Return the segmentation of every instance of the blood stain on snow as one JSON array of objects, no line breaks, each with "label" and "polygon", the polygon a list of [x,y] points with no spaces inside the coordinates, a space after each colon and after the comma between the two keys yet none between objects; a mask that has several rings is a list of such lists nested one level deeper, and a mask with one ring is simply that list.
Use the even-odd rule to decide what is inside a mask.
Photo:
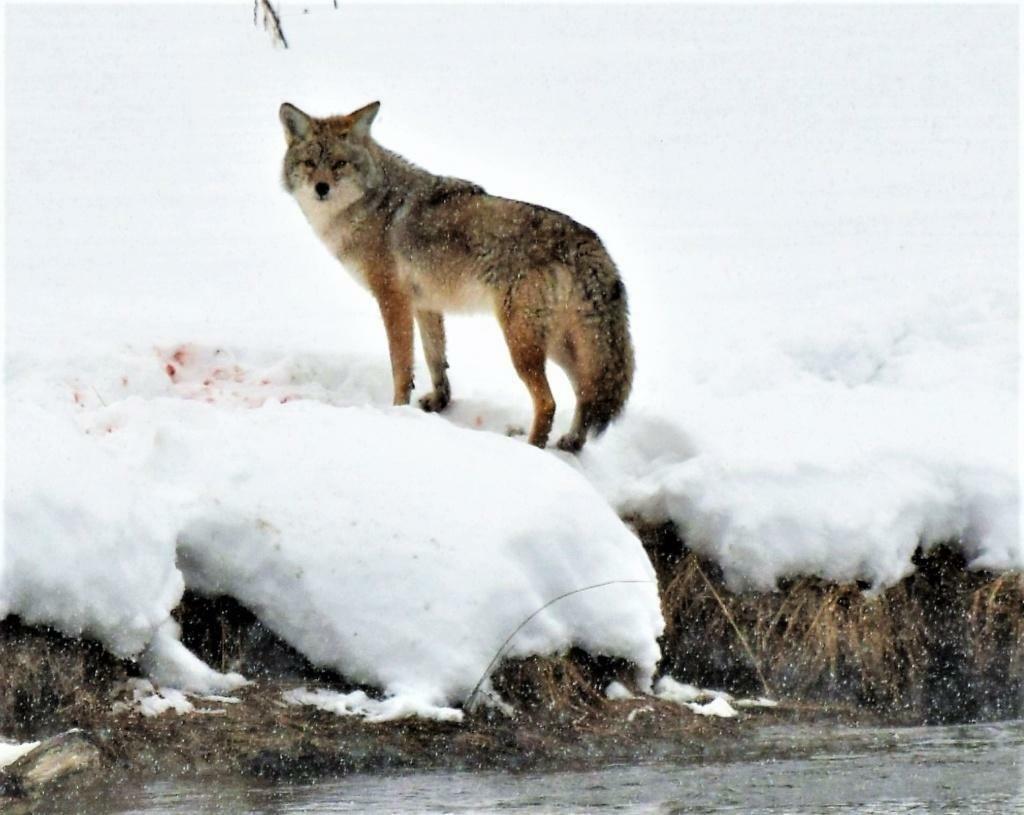
[{"label": "blood stain on snow", "polygon": [[168,376],[173,380],[175,377],[177,372],[175,368],[172,364],[168,363],[165,367],[165,370]]}]

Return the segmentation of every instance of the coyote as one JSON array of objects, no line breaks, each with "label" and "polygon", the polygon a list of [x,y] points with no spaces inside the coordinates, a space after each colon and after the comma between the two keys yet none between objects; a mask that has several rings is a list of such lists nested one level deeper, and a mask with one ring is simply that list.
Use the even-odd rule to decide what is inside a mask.
[{"label": "coyote", "polygon": [[630,391],[634,365],[625,291],[614,264],[595,233],[564,215],[542,207],[493,196],[469,181],[430,174],[376,143],[369,131],[381,104],[375,102],[346,115],[315,119],[287,102],[279,110],[287,141],[282,184],[296,199],[315,232],[350,273],[375,295],[384,322],[390,353],[396,405],[408,404],[413,386],[413,321],[417,323],[434,390],[419,401],[425,411],[442,411],[452,395],[447,375],[443,312],[480,310],[494,312],[501,326],[517,373],[530,392],[535,413],[528,442],[544,448],[552,426],[555,404],[544,369],[549,357],[567,372],[578,402],[570,431],[557,442],[562,450],[579,451],[591,430],[599,434],[622,410]]}]

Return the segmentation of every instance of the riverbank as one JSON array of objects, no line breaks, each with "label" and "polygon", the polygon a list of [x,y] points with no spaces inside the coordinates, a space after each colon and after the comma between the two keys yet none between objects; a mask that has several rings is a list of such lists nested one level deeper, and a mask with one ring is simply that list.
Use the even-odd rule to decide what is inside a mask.
[{"label": "riverbank", "polygon": [[[904,815],[908,812],[969,812],[973,815],[1003,815],[1024,809],[1024,793],[1020,781],[1020,757],[1024,749],[1024,722],[1003,723],[915,728],[851,728],[819,725],[786,725],[750,730],[745,738],[732,740],[733,752],[704,760],[661,758],[582,770],[536,771],[413,771],[354,773],[335,780],[278,784],[247,778],[191,779],[126,779],[129,783],[107,786],[75,801],[78,811],[98,815],[193,815],[197,813],[247,812],[251,815],[278,815],[282,812],[373,815],[391,815],[396,812],[500,812],[509,815],[534,815],[538,812],[626,812],[638,814],[785,812],[789,815],[864,815]],[[34,809],[34,815],[60,815],[68,809],[59,802]]]},{"label": "riverbank", "polygon": [[[391,773],[403,771],[487,771],[537,772],[589,768],[647,760],[697,760],[726,754],[755,720],[761,724],[835,717],[826,711],[793,705],[745,710],[736,719],[698,715],[673,702],[648,696],[609,700],[601,690],[608,667],[577,651],[560,658],[534,658],[505,665],[493,678],[493,687],[515,711],[482,705],[458,723],[413,718],[378,723],[285,701],[297,687],[333,691],[349,685],[297,664],[271,679],[269,670],[229,697],[184,697],[191,710],[150,715],[157,701],[183,702],[168,691],[158,692],[131,674],[133,665],[115,660],[91,646],[7,621],[4,625],[4,658],[16,651],[39,667],[34,683],[25,670],[12,708],[4,701],[5,732],[25,734],[64,730],[0,772],[0,811],[27,812],[40,800],[74,802],[118,783],[139,784],[156,779],[209,779],[212,783],[308,782],[357,773]],[[65,678],[49,695],[40,693],[42,684],[60,674]],[[269,655],[283,662],[287,655]]]},{"label": "riverbank", "polygon": [[[383,770],[534,770],[588,767],[671,756],[676,759],[713,757],[756,729],[782,723],[911,724],[1008,718],[1024,716],[1024,576],[967,571],[956,550],[944,546],[918,558],[916,574],[887,590],[873,595],[856,585],[838,585],[808,578],[790,581],[771,593],[733,593],[714,566],[688,551],[672,527],[647,527],[638,530],[658,573],[666,622],[661,673],[700,687],[725,690],[737,697],[771,697],[776,707],[738,707],[735,719],[701,715],[666,698],[630,693],[632,666],[622,660],[604,659],[574,650],[563,656],[507,661],[491,677],[492,692],[460,721],[405,720],[380,722],[288,702],[294,690],[374,694],[374,689],[354,686],[338,674],[315,667],[230,597],[208,598],[188,592],[176,612],[185,645],[214,668],[243,672],[252,683],[229,696],[186,696],[148,685],[132,661],[115,659],[98,645],[6,618],[0,626],[0,734],[26,742],[76,729],[99,760],[79,773],[74,789],[101,768],[107,784],[111,772],[156,777],[213,775],[296,781]],[[31,754],[6,770],[7,802],[30,800],[33,793],[11,781],[30,764]]]}]

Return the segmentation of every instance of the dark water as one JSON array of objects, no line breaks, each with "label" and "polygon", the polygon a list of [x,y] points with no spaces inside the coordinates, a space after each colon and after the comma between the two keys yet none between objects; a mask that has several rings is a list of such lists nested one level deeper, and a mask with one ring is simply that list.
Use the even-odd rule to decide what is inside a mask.
[{"label": "dark water", "polygon": [[680,762],[665,757],[655,762],[613,766],[597,770],[515,774],[496,772],[427,772],[348,776],[341,780],[309,785],[238,785],[185,782],[156,782],[131,790],[112,791],[86,809],[98,814],[182,815],[186,813],[473,813],[616,812],[643,813],[853,813],[881,815],[912,813],[967,813],[985,815],[1024,813],[1024,721],[998,724],[907,729],[878,729],[795,726],[769,728],[754,732],[714,760]]}]

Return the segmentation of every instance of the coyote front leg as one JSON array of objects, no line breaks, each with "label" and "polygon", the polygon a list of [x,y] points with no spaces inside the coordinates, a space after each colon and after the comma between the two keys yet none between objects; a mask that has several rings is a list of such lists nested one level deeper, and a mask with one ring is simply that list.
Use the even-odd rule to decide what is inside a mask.
[{"label": "coyote front leg", "polygon": [[443,315],[439,312],[418,309],[416,313],[416,320],[419,326],[421,339],[434,391],[420,399],[421,408],[429,412],[439,412],[449,404],[451,392],[447,374],[446,345]]},{"label": "coyote front leg", "polygon": [[413,313],[411,299],[401,288],[391,283],[386,283],[375,292],[384,324],[388,342],[393,376],[394,390],[393,405],[408,405],[413,387]]}]

